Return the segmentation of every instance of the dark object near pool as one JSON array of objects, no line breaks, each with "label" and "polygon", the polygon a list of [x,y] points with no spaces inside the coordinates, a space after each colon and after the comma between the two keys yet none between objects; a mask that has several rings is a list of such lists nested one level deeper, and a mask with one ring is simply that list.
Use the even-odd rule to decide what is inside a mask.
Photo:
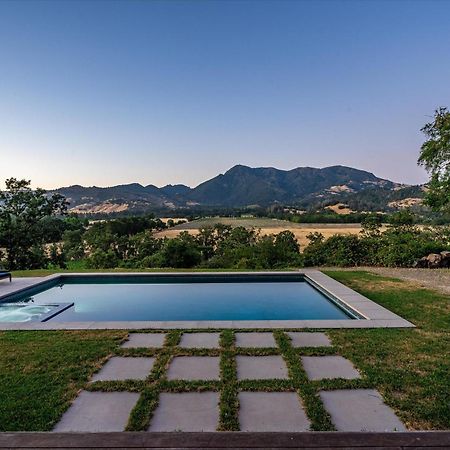
[{"label": "dark object near pool", "polygon": [[12,280],[12,276],[10,272],[2,271],[0,271],[0,280],[3,279],[9,278],[10,283]]}]

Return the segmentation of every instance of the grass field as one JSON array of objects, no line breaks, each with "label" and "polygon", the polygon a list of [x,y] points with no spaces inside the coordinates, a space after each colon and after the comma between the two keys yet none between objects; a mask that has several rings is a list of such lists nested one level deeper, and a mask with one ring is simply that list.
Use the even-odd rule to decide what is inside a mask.
[{"label": "grass field", "polygon": [[[364,375],[364,379],[356,382],[378,389],[409,429],[450,429],[450,306],[449,297],[407,282],[362,272],[328,271],[328,275],[344,283],[416,324],[417,329],[379,329],[327,330],[335,345],[329,351],[338,353],[351,360]],[[81,331],[5,331],[0,333],[0,431],[43,431],[52,429],[79,389],[88,388],[87,381],[109,355],[122,353],[119,345],[126,337],[127,331]],[[227,378],[236,351],[232,330],[222,331],[223,350],[215,350],[222,354],[224,379],[221,427],[225,429],[235,429],[236,413],[234,403],[226,401],[228,395],[233,396],[238,388],[233,378]],[[317,402],[316,393],[319,386],[310,382],[303,392],[316,429],[330,430],[329,418]],[[281,344],[281,354],[294,369],[298,358],[282,331],[277,331],[277,338]],[[128,429],[142,429],[150,413],[137,408]],[[169,337],[170,345],[168,351],[173,353],[180,331],[173,331]],[[164,366],[170,356],[162,351],[158,361]],[[348,386],[337,379],[329,383],[332,388]],[[303,384],[302,373],[298,372],[296,382]],[[201,386],[187,385],[180,388],[201,389]],[[155,379],[157,388],[169,387]],[[145,391],[147,395],[155,395],[154,391]],[[280,389],[290,388],[280,383]]]},{"label": "grass field", "polygon": [[242,226],[248,228],[253,227],[261,230],[261,234],[275,234],[285,230],[291,231],[296,237],[301,247],[304,248],[309,242],[306,236],[313,232],[317,232],[322,233],[325,237],[329,237],[335,234],[359,234],[362,227],[358,224],[299,224],[282,220],[266,218],[240,218],[218,217],[211,218],[205,218],[178,225],[174,227],[155,234],[156,237],[175,237],[182,231],[187,231],[192,234],[197,234],[199,228],[210,226],[220,223],[233,226]]}]

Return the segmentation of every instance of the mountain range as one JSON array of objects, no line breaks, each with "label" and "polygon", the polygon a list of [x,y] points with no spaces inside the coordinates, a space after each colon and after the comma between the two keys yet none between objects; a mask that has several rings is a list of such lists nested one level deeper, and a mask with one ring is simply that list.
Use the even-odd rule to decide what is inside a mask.
[{"label": "mountain range", "polygon": [[206,181],[193,188],[181,184],[169,185],[159,188],[151,184],[146,186],[136,183],[106,187],[85,187],[78,185],[60,188],[53,191],[64,195],[70,203],[70,210],[77,213],[96,214],[131,212],[204,208],[240,208],[267,207],[273,205],[312,207],[319,205],[331,204],[359,197],[362,193],[366,197],[372,198],[377,196],[382,198],[387,207],[388,201],[398,201],[420,195],[422,187],[402,185],[376,176],[369,172],[345,166],[334,166],[323,168],[300,167],[290,170],[282,170],[269,167],[253,168],[241,165],[236,165],[224,173]]}]

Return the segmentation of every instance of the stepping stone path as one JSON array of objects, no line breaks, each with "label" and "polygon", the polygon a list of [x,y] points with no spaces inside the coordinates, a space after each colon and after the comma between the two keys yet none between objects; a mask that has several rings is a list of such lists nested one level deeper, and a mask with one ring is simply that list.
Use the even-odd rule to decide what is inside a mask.
[{"label": "stepping stone path", "polygon": [[239,417],[240,427],[241,431],[282,431],[286,432],[303,431],[307,431],[310,427],[310,423],[303,409],[297,394],[293,392],[239,392],[239,399],[240,406]]},{"label": "stepping stone path", "polygon": [[312,332],[288,332],[287,334],[291,339],[291,343],[292,347],[296,348],[307,347],[331,347],[332,345],[328,337],[324,333]]},{"label": "stepping stone path", "polygon": [[255,380],[260,379],[288,379],[288,373],[286,365],[281,356],[236,356],[237,366],[237,372],[238,380],[251,379]]},{"label": "stepping stone path", "polygon": [[170,363],[167,376],[168,380],[219,380],[219,365],[220,359],[219,357],[199,356],[182,356],[180,357],[175,357]]},{"label": "stepping stone path", "polygon": [[127,341],[122,344],[122,348],[161,348],[163,347],[166,334],[164,333],[131,333]]},{"label": "stepping stone path", "polygon": [[[216,431],[219,421],[219,404],[221,393],[220,356],[175,356],[182,349],[203,349],[202,353],[210,349],[213,355],[220,347],[220,332],[200,332],[195,333],[183,333],[177,347],[164,346],[167,333],[131,333],[121,348],[155,348],[173,355],[161,377],[166,376],[169,384],[172,380],[197,381],[217,381],[217,392],[159,392],[159,404],[153,412],[147,431]],[[406,429],[391,409],[383,403],[381,395],[374,389],[336,389],[318,392],[323,404],[337,430],[342,431],[399,431]],[[95,432],[123,431],[127,425],[130,414],[138,401],[140,393],[130,392],[94,392],[82,391],[55,427],[54,431]],[[311,426],[297,392],[253,392],[240,390],[237,394],[240,406],[238,418],[241,431],[307,431]],[[280,352],[272,332],[235,332],[236,354],[236,375],[238,380],[271,380],[290,379],[285,361],[281,355],[253,356],[239,354],[241,348],[248,352],[254,349],[270,348]],[[351,362],[341,356],[334,355],[320,356],[301,356],[303,347],[331,347],[331,342],[323,332],[288,332],[292,347],[300,350],[295,350],[309,380],[356,379],[362,377]],[[116,356],[109,359],[100,371],[92,377],[91,381],[144,380],[149,376],[157,357],[122,357]],[[154,388],[166,389],[152,380]],[[151,400],[141,398],[144,403]],[[151,406],[145,403],[143,408]]]},{"label": "stepping stone path", "polygon": [[321,391],[320,396],[325,407],[331,416],[332,421],[338,431],[373,431],[377,432],[394,431],[407,431],[402,423],[388,406],[384,404],[381,396],[376,390],[370,389],[358,389],[350,390]]},{"label": "stepping stone path", "polygon": [[113,357],[107,361],[107,362],[100,371],[93,376],[92,381],[99,381],[132,380],[145,380],[152,370],[155,358],[149,357]]},{"label": "stepping stone path", "polygon": [[215,431],[217,427],[219,418],[219,394],[216,392],[195,392],[191,393],[161,393],[158,406],[151,421],[148,431]]},{"label": "stepping stone path", "polygon": [[236,345],[237,347],[248,348],[276,348],[277,346],[273,334],[270,332],[244,332],[242,333],[235,333]]},{"label": "stepping stone path", "polygon": [[218,333],[184,333],[181,340],[180,345],[181,348],[201,348],[216,349],[220,348],[219,342],[220,334]]},{"label": "stepping stone path", "polygon": [[107,432],[124,431],[127,424],[130,413],[139,398],[139,394],[128,392],[92,392],[82,391],[75,400],[69,409],[64,415],[53,431],[58,432]]},{"label": "stepping stone path", "polygon": [[352,363],[346,359],[340,356],[305,356],[301,358],[304,369],[306,371],[307,375],[310,380],[317,380],[338,378],[351,379],[355,379],[360,378],[360,374],[354,367]]}]

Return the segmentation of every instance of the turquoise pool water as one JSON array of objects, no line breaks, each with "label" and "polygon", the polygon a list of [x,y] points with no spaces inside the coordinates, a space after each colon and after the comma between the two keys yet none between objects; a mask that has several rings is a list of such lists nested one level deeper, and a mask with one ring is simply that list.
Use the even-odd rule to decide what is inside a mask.
[{"label": "turquoise pool water", "polygon": [[[351,319],[353,318],[330,299],[300,276],[210,276],[190,277],[185,276],[175,277],[117,276],[61,277],[59,282],[44,286],[7,300],[8,313],[12,319],[18,318],[26,322],[26,318],[18,311],[28,305],[33,313],[44,307],[45,311],[49,306],[74,304],[46,320],[64,322],[107,321],[177,321],[264,320]],[[40,320],[34,313],[29,320]],[[14,302],[18,307],[16,312],[13,307]],[[0,302],[0,322],[2,308]]]}]

